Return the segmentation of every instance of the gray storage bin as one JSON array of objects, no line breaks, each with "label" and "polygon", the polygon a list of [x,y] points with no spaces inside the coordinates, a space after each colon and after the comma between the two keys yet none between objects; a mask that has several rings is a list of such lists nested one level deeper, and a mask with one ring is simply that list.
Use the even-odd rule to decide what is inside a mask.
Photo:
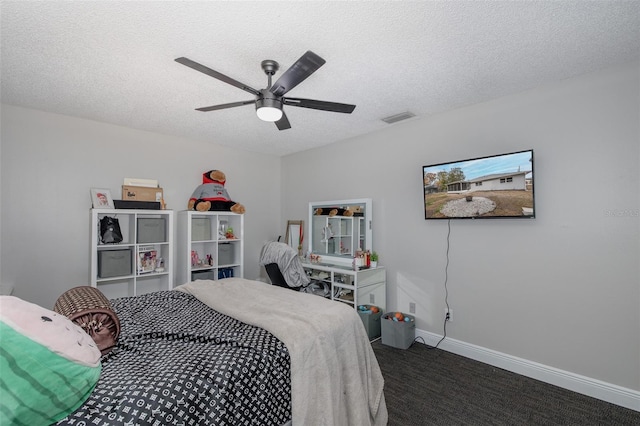
[{"label": "gray storage bin", "polygon": [[210,218],[206,217],[193,217],[191,224],[191,241],[203,241],[212,239],[211,232],[211,222]]},{"label": "gray storage bin", "polygon": [[191,277],[192,281],[199,280],[214,280],[215,278],[215,272],[212,270],[206,270],[202,271],[196,271],[192,272]]},{"label": "gray storage bin", "polygon": [[228,265],[234,263],[234,255],[233,244],[229,243],[218,244],[218,258],[217,265]]},{"label": "gray storage bin", "polygon": [[396,314],[394,312],[383,314],[381,321],[381,343],[390,346],[402,349],[406,349],[410,347],[415,338],[415,317],[403,313],[403,317],[408,317],[412,320],[408,322],[393,321],[391,318]]},{"label": "gray storage bin", "polygon": [[137,218],[137,243],[157,243],[166,241],[166,224],[164,218]]},{"label": "gray storage bin", "polygon": [[381,336],[381,318],[383,314],[383,310],[378,307],[379,310],[376,314],[370,311],[372,305],[360,305],[365,307],[369,311],[362,311],[358,308],[358,313],[362,321],[366,331],[369,339],[372,340],[377,338]]},{"label": "gray storage bin", "polygon": [[98,251],[98,278],[105,278],[123,276],[127,276],[132,274],[132,258],[133,254],[131,249],[120,249],[116,250],[104,250]]}]

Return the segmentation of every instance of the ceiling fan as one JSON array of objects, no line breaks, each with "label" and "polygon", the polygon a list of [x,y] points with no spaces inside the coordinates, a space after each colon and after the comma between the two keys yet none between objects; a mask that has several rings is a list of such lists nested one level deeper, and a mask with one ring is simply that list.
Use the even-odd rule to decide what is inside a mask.
[{"label": "ceiling fan", "polygon": [[196,110],[205,112],[252,104],[255,104],[257,115],[261,120],[274,122],[279,130],[284,130],[292,128],[283,109],[283,105],[293,106],[342,113],[350,113],[355,109],[354,105],[308,99],[284,97],[284,95],[303,81],[323,65],[326,61],[312,51],[308,51],[300,58],[272,85],[272,76],[279,70],[279,63],[273,60],[263,60],[261,66],[268,77],[268,86],[264,89],[258,90],[185,57],[176,58],[175,61],[255,95],[255,100],[250,100],[197,108]]}]

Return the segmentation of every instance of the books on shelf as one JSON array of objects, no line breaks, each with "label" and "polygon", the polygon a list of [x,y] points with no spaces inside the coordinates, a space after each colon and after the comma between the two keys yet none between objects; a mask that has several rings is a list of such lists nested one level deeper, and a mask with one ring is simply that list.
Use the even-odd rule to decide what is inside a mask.
[{"label": "books on shelf", "polygon": [[156,269],[157,259],[157,251],[154,246],[140,246],[138,250],[137,263],[138,273],[147,273],[152,272]]}]

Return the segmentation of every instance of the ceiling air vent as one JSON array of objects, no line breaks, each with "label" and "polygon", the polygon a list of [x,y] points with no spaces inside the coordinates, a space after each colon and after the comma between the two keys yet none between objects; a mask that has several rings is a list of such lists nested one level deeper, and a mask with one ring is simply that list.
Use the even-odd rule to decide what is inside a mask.
[{"label": "ceiling air vent", "polygon": [[407,111],[408,112],[403,112],[395,115],[384,118],[381,120],[389,124],[391,124],[414,117],[416,115],[412,113]]}]

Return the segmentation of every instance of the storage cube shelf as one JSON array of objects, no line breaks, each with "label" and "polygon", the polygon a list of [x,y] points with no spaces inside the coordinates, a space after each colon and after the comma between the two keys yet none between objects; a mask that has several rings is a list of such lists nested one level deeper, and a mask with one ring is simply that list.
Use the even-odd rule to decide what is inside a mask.
[{"label": "storage cube shelf", "polygon": [[312,281],[322,281],[331,287],[331,299],[345,303],[356,308],[358,305],[373,304],[384,310],[386,305],[386,272],[383,267],[359,270],[355,271],[351,268],[345,266],[303,262],[302,265]]},{"label": "storage cube shelf", "polygon": [[[208,279],[215,280],[227,277],[244,277],[244,237],[243,233],[245,216],[229,212],[202,212],[185,210],[178,213],[178,240],[179,244],[178,271],[177,280],[182,284],[197,279]],[[233,237],[228,239],[224,232],[230,228],[233,229]]]},{"label": "storage cube shelf", "polygon": [[[173,211],[169,210],[100,209],[91,209],[91,246],[90,285],[96,287],[109,298],[132,296],[160,290],[169,290],[173,288]],[[99,225],[102,218],[107,216],[117,218],[122,232],[123,240],[116,244],[101,244]]]}]

